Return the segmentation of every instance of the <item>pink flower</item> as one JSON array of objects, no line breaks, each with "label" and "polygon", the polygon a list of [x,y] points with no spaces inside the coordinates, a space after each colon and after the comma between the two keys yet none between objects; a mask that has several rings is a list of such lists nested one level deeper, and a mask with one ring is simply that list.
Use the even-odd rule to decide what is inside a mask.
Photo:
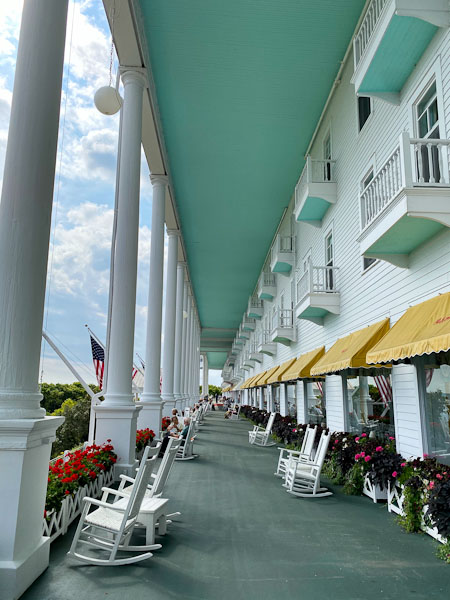
[{"label": "pink flower", "polygon": [[367,437],[367,434],[366,433],[362,433],[361,436],[362,437]]},{"label": "pink flower", "polygon": [[334,444],[338,444],[338,440],[336,439],[334,442]]},{"label": "pink flower", "polygon": [[377,446],[375,450],[378,452],[381,452],[383,449],[383,447],[381,446]]},{"label": "pink flower", "polygon": [[436,474],[437,479],[442,480],[443,478],[444,477],[440,474]]},{"label": "pink flower", "polygon": [[395,440],[395,438],[391,436],[390,435],[389,440],[391,440],[391,441]]},{"label": "pink flower", "polygon": [[435,482],[433,481],[431,481],[428,487],[429,487],[430,491],[431,490],[434,488]]},{"label": "pink flower", "polygon": [[355,437],[355,441],[358,442],[360,438],[359,437]]},{"label": "pink flower", "polygon": [[297,431],[297,429],[293,429],[292,432],[296,433]]},{"label": "pink flower", "polygon": [[397,471],[394,471],[392,474],[392,475],[394,478],[397,477],[398,474]]},{"label": "pink flower", "polygon": [[364,462],[369,462],[371,460],[371,456],[367,455],[369,456],[365,456],[364,460],[366,461]]},{"label": "pink flower", "polygon": [[360,457],[365,457],[365,452],[361,452],[360,455]]},{"label": "pink flower", "polygon": [[406,467],[406,462],[402,462],[404,463],[401,463],[401,467]]},{"label": "pink flower", "polygon": [[355,461],[357,461],[361,458],[361,454],[356,454],[354,458],[355,458]]},{"label": "pink flower", "polygon": [[429,455],[426,453],[424,453],[423,456],[423,458],[427,458]]}]

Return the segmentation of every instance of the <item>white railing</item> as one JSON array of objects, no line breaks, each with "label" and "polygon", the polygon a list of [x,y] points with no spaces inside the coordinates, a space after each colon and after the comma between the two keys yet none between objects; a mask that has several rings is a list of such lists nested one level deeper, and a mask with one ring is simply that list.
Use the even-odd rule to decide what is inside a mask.
[{"label": "white railing", "polygon": [[277,309],[274,314],[273,319],[273,323],[272,330],[274,331],[278,329],[289,329],[293,328],[293,309]]},{"label": "white railing", "polygon": [[428,139],[409,138],[409,133],[403,132],[400,137],[399,145],[371,181],[362,191],[360,196],[361,218],[361,229],[363,230],[371,224],[393,200],[401,189],[405,187],[410,188],[416,186],[434,187],[449,186],[448,152],[449,140],[439,139]]},{"label": "white railing", "polygon": [[243,320],[242,324],[243,328],[249,327],[250,328],[253,330],[255,329],[256,325],[256,321],[254,318],[248,317],[244,317]]},{"label": "white railing", "polygon": [[248,307],[249,309],[254,308],[263,308],[263,300],[261,300],[256,296],[252,296],[249,300]]},{"label": "white railing", "polygon": [[266,329],[265,329],[261,331],[260,340],[260,345],[264,345],[267,344],[272,343],[271,341],[270,330]]},{"label": "white railing", "polygon": [[295,189],[295,206],[297,207],[299,203],[304,196],[304,192],[308,184],[313,183],[336,183],[335,168],[336,161],[329,159],[312,159],[308,154],[306,161],[306,163]]},{"label": "white railing", "polygon": [[265,271],[261,274],[259,282],[260,288],[267,286],[276,286],[276,281],[275,274],[268,272]]},{"label": "white railing", "polygon": [[389,0],[372,0],[369,6],[359,29],[353,41],[354,53],[354,65],[356,69],[367,47],[382,13]]},{"label": "white railing", "polygon": [[337,273],[338,267],[322,266],[318,267],[314,266],[310,266],[296,281],[296,303],[298,304],[303,301],[306,296],[311,293],[337,293]]}]

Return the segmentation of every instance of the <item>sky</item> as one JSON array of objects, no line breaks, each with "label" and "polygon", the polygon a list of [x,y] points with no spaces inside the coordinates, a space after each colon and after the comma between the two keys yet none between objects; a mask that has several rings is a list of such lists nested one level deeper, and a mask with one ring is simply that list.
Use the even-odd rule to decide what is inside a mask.
[{"label": "sky", "polygon": [[[100,87],[109,84],[110,72],[111,37],[102,2],[98,0],[69,0],[56,173],[44,319],[44,328],[88,382],[94,382],[95,378],[86,323],[102,341],[106,336],[110,256],[115,184],[119,115],[105,116],[98,112],[93,103],[94,92]],[[0,5],[0,171],[2,180],[23,0],[1,0]],[[137,300],[136,307],[135,350],[145,358],[145,344],[151,224],[152,191],[147,163],[142,152]],[[70,383],[75,377],[45,342],[41,354],[41,380],[47,382]],[[221,379],[219,371],[210,371],[209,382],[219,386]],[[112,75],[114,85],[117,66],[115,52]]]}]

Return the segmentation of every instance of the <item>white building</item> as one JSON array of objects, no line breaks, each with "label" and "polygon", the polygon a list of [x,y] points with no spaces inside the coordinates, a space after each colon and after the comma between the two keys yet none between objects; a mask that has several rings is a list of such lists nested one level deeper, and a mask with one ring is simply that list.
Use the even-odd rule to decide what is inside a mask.
[{"label": "white building", "polygon": [[[97,443],[111,438],[118,453],[117,472],[130,472],[135,466],[134,440],[137,425],[158,428],[164,407],[191,405],[198,399],[200,352],[210,369],[223,367],[224,382],[239,388],[260,373],[256,387],[238,392],[246,402],[279,402],[283,415],[295,400],[299,421],[319,420],[335,430],[378,428],[381,416],[395,434],[399,451],[408,456],[430,452],[448,461],[450,444],[448,417],[450,325],[449,295],[450,283],[450,189],[448,144],[450,139],[450,8],[443,0],[380,0],[323,0],[307,4],[292,0],[261,3],[209,1],[207,12],[201,2],[103,1],[118,52],[124,94],[118,168],[116,248],[106,399],[97,411]],[[0,210],[0,466],[7,492],[0,497],[0,599],[17,598],[48,565],[49,540],[41,535],[50,445],[61,419],[46,417],[39,405],[38,376],[68,0],[25,0]],[[134,404],[131,386],[135,305],[141,143],[144,149],[154,185],[145,384],[140,403]],[[417,319],[422,327],[408,326],[403,355],[383,336],[411,307],[431,299]],[[374,407],[368,386],[373,376],[392,372],[393,404]],[[163,225],[169,230],[165,324],[162,320]],[[369,367],[373,346],[380,341],[375,360],[406,359],[406,363],[380,368]],[[160,392],[161,334],[164,326],[163,388]],[[281,380],[291,366],[294,370],[285,383]],[[321,401],[317,380],[325,391]]]}]

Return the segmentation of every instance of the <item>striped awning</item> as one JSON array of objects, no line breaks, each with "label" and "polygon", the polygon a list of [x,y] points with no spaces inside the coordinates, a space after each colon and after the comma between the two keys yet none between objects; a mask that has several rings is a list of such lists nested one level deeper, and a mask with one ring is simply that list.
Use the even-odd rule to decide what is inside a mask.
[{"label": "striped awning", "polygon": [[295,358],[287,360],[283,364],[276,368],[275,372],[271,375],[267,382],[268,384],[280,382],[282,379],[283,374],[287,371],[296,360]]},{"label": "striped awning", "polygon": [[281,378],[281,381],[289,381],[304,378],[311,378],[311,368],[325,355],[325,346],[321,346],[321,347],[311,351],[302,355],[296,360],[293,363],[284,373]]},{"label": "striped awning", "polygon": [[418,356],[450,351],[450,292],[448,292],[412,307],[407,310],[404,314],[377,344],[373,346],[367,354],[367,363],[384,363]]},{"label": "striped awning", "polygon": [[344,338],[340,338],[311,369],[311,375],[323,375],[335,373],[349,369],[369,369],[375,366],[367,363],[366,355],[384,336],[389,331],[389,317],[384,320],[352,333]]}]

